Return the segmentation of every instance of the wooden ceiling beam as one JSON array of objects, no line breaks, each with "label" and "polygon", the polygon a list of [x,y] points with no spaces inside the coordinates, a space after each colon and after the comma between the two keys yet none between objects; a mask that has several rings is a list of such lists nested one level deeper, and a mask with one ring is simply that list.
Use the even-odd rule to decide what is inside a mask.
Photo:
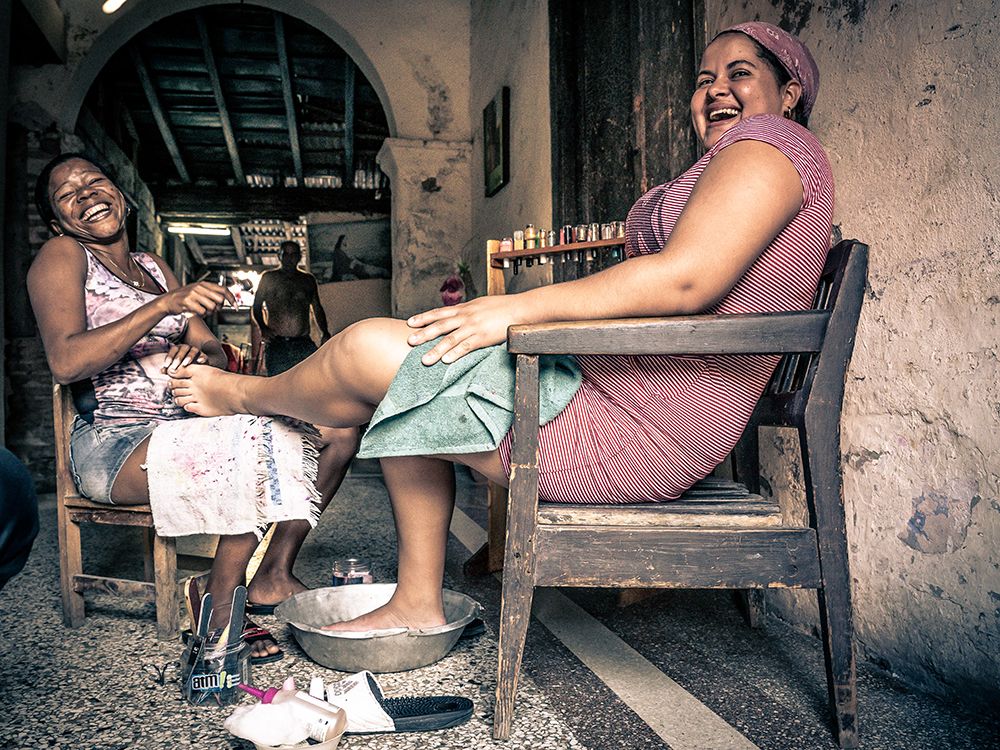
[{"label": "wooden ceiling beam", "polygon": [[230,231],[235,251],[240,263],[243,264],[247,263],[247,254],[243,242],[242,234],[238,225],[235,225],[230,226]]},{"label": "wooden ceiling beam", "polygon": [[244,185],[246,181],[234,133],[222,89],[218,69],[216,65],[207,26],[202,13],[198,11],[195,16],[205,61],[223,132],[233,171],[237,184]]},{"label": "wooden ceiling beam", "polygon": [[203,252],[197,239],[194,235],[184,235],[184,241],[192,257],[198,264],[202,266],[206,265],[206,260]]},{"label": "wooden ceiling beam", "polygon": [[344,158],[342,184],[346,187],[354,187],[354,137],[355,125],[354,102],[355,78],[355,65],[350,57],[346,55],[344,65],[344,99],[345,105],[343,147]]},{"label": "wooden ceiling beam", "polygon": [[191,179],[182,158],[175,138],[160,102],[155,86],[138,48],[134,45],[129,45],[128,49],[147,100],[150,106],[154,119],[181,180],[186,183],[190,183]]},{"label": "wooden ceiling beam", "polygon": [[286,187],[258,188],[229,186],[219,187],[201,185],[167,186],[153,188],[158,213],[164,220],[238,223],[264,218],[298,221],[299,216],[314,212],[346,211],[368,214],[390,212],[390,198],[387,191],[383,191],[380,198],[374,199],[375,191],[349,188],[290,188]]},{"label": "wooden ceiling beam", "polygon": [[280,13],[274,11],[274,25],[282,84],[282,89],[287,120],[287,124],[295,174],[299,187],[303,184],[304,179],[301,153],[299,142],[297,119],[294,104],[294,96],[292,88],[292,81],[286,42],[283,19]]}]

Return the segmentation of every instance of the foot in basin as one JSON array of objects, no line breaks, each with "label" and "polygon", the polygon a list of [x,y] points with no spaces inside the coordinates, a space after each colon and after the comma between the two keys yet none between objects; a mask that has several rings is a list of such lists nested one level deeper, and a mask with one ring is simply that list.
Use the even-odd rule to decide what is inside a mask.
[{"label": "foot in basin", "polygon": [[412,605],[397,601],[395,595],[388,603],[370,612],[355,618],[323,626],[324,630],[343,632],[362,632],[403,627],[412,630],[431,628],[446,624],[442,603],[439,596],[435,604],[423,602]]}]

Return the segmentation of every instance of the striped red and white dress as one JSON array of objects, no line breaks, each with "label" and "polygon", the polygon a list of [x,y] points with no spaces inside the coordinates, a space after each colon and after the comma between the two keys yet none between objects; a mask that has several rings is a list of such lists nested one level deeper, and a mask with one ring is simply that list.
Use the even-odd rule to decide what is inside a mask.
[{"label": "striped red and white dress", "polygon": [[[604,504],[673,500],[714,469],[735,446],[780,357],[719,355],[687,356],[621,356],[579,356],[584,382],[566,409],[540,430],[540,497],[547,501]],[[774,145],[795,165],[803,183],[803,205],[799,212],[723,299],[704,313],[737,314],[809,309],[830,246],[834,192],[831,168],[821,144],[806,128],[780,116],[762,115],[748,119],[724,134],[717,144],[681,176],[644,194],[628,214],[625,249],[628,257],[661,251],[703,170],[721,150],[738,141],[750,139]],[[509,433],[499,446],[501,458],[509,469],[511,442]]]}]

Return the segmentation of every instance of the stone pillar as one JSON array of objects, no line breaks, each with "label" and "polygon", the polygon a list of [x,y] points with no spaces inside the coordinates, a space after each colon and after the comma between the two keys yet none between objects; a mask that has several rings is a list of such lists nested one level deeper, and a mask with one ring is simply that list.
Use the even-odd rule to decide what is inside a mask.
[{"label": "stone pillar", "polygon": [[471,142],[414,140],[390,138],[384,142],[376,161],[389,178],[392,192],[391,218],[392,238],[392,308],[394,316],[404,318],[421,311],[441,305],[440,286],[448,275],[455,270],[471,237]]}]

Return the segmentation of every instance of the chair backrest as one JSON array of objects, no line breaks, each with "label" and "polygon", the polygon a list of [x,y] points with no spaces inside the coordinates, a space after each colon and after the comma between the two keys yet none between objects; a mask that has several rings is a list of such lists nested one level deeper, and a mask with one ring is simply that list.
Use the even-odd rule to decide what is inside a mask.
[{"label": "chair backrest", "polygon": [[71,474],[69,457],[70,435],[74,419],[77,414],[70,387],[53,383],[53,415],[55,450],[56,488],[60,503],[67,496],[78,494]]},{"label": "chair backrest", "polygon": [[818,393],[839,412],[843,396],[843,382],[850,359],[864,291],[867,269],[868,246],[856,240],[843,240],[829,251],[811,309],[829,311],[830,315],[820,352],[785,355],[779,363],[759,403],[752,425],[802,426],[807,407]]},{"label": "chair backrest", "polygon": [[798,428],[801,440],[808,410],[823,409],[834,433],[825,437],[839,446],[839,433],[831,426],[839,424],[847,366],[850,360],[866,282],[868,247],[857,240],[843,240],[829,251],[814,301],[813,309],[829,311],[823,342],[818,352],[785,355],[779,363],[740,440],[733,452],[735,476],[753,492],[760,492],[758,427],[763,426],[788,426]]}]

